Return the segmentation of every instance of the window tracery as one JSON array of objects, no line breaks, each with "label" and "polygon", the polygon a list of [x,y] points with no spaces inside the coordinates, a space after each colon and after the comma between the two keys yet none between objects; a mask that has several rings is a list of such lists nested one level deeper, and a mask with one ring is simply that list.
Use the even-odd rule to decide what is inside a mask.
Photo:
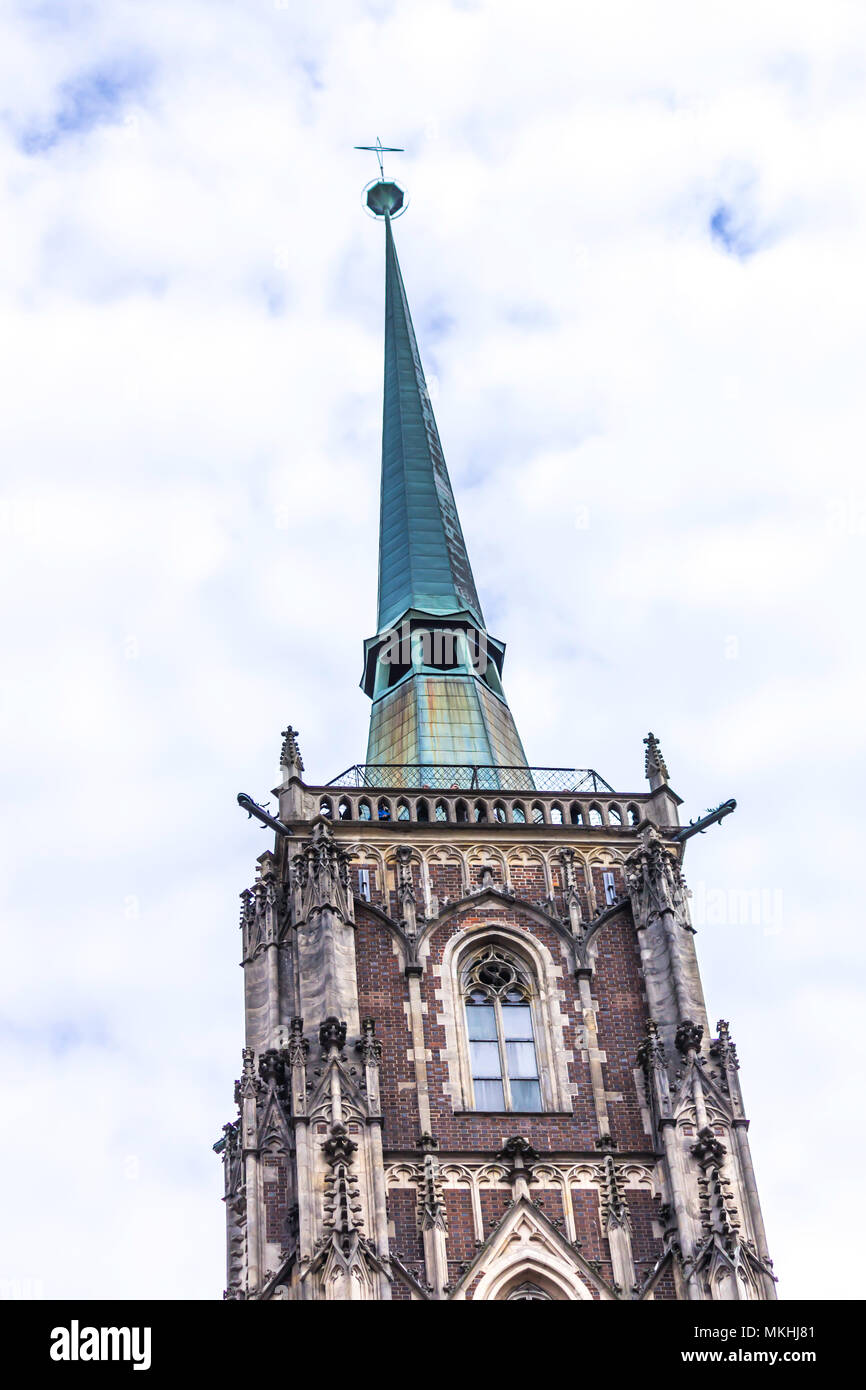
[{"label": "window tracery", "polygon": [[505,1301],[553,1301],[550,1294],[531,1281],[527,1281],[512,1289],[506,1296]]}]

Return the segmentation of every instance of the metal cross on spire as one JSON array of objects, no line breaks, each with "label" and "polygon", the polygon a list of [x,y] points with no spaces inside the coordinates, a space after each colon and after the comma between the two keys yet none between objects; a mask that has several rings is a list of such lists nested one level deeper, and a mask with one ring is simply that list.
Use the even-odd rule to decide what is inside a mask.
[{"label": "metal cross on spire", "polygon": [[383,146],[379,137],[377,136],[375,145],[367,146],[356,146],[355,149],[372,152],[376,154],[380,170],[380,177],[384,181],[383,154],[387,152],[404,152],[403,147],[389,147]]}]

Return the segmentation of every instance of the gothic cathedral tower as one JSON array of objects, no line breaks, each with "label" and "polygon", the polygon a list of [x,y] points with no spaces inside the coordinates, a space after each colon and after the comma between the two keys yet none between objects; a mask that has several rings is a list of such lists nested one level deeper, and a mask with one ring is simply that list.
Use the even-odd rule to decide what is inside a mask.
[{"label": "gothic cathedral tower", "polygon": [[259,856],[256,884],[240,896],[247,1041],[235,1093],[239,1114],[215,1147],[224,1161],[229,1298],[261,1300],[761,1300],[776,1296],[751,1158],[735,1047],[726,1021],[708,1027],[681,864],[687,838],[734,809],[731,801],[684,829],[657,739],[645,739],[647,790],[617,793],[591,769],[530,768],[502,687],[503,644],[486,629],[420,360],[390,224],[404,204],[401,189],[383,178],[368,191],[368,206],[384,223],[386,254],[385,369],[377,632],[365,645],[363,687],[373,703],[366,760],[325,784],[307,781],[295,731],[285,730],[276,818],[242,795],[240,803],[275,831],[274,849]]}]

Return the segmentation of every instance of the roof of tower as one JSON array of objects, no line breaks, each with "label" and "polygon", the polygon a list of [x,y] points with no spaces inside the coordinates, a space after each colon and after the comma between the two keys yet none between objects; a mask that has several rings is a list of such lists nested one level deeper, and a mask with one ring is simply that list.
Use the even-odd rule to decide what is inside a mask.
[{"label": "roof of tower", "polygon": [[467,612],[483,628],[484,622],[421,361],[393,236],[388,203],[375,209],[385,220],[386,250],[386,319],[378,610],[378,631],[385,631],[411,609],[442,617]]}]

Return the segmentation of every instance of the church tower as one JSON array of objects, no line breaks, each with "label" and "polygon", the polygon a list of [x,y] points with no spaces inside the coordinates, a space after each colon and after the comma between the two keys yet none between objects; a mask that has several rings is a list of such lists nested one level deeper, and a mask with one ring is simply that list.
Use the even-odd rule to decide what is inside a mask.
[{"label": "church tower", "polygon": [[274,848],[260,855],[255,883],[240,896],[247,1041],[235,1092],[238,1114],[215,1146],[225,1167],[228,1298],[262,1300],[762,1300],[776,1295],[752,1163],[735,1045],[726,1021],[709,1028],[681,864],[688,839],[735,809],[733,800],[683,828],[658,739],[647,735],[643,790],[616,791],[592,769],[530,767],[502,686],[504,646],[486,627],[429,396],[395,247],[392,222],[403,209],[403,191],[383,177],[368,189],[367,206],[385,225],[385,365],[377,631],[365,644],[362,685],[372,703],[367,760],[324,782],[307,778],[295,730],[284,730],[276,816],[241,794],[240,805],[274,831]]}]

